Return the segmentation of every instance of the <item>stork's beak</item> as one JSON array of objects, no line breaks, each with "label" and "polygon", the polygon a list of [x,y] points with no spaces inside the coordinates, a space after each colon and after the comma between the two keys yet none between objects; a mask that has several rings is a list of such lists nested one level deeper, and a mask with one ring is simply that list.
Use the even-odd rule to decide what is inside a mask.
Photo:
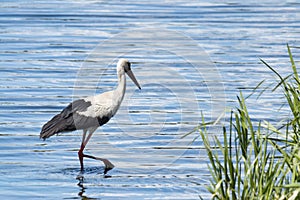
[{"label": "stork's beak", "polygon": [[130,70],[129,70],[126,72],[127,74],[139,89],[141,90],[141,88],[134,75],[132,71]]}]

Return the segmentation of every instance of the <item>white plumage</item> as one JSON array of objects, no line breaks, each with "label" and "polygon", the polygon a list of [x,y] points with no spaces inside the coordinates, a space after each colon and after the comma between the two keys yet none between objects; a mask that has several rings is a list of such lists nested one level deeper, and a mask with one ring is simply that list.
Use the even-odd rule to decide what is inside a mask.
[{"label": "white plumage", "polygon": [[109,92],[106,92],[98,95],[85,98],[83,100],[87,102],[91,102],[91,106],[88,107],[87,110],[83,111],[77,111],[78,114],[81,115],[88,117],[104,117],[102,116],[112,117],[116,112],[117,111],[114,112],[116,105],[115,106],[112,99],[113,97],[112,91]]},{"label": "white plumage", "polygon": [[[125,59],[120,59],[117,65],[118,86],[115,90],[102,93],[95,96],[92,96],[74,101],[61,111],[61,113],[55,116],[43,126],[39,137],[45,139],[55,134],[63,132],[67,132],[77,130],[83,130],[83,135],[81,147],[78,153],[79,158],[82,172],[84,170],[83,163],[83,157],[86,157],[94,159],[103,161],[105,165],[105,169],[104,174],[115,166],[106,159],[96,157],[84,154],[83,151],[90,138],[95,130],[100,126],[108,122],[110,118],[114,116],[119,108],[124,97],[125,92],[126,88],[126,79],[125,72],[129,76],[139,89],[141,89],[136,79],[131,70],[131,65],[129,61]],[[86,135],[87,131],[90,134]]]}]

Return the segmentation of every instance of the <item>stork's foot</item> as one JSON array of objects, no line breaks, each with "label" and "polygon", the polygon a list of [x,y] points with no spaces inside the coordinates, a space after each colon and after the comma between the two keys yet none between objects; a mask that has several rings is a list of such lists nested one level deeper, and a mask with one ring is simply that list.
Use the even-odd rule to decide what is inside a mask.
[{"label": "stork's foot", "polygon": [[106,161],[105,162],[103,161],[105,165],[104,174],[105,174],[109,171],[114,168],[114,166],[109,160],[105,159]]},{"label": "stork's foot", "polygon": [[102,159],[102,160],[105,165],[105,166],[104,174],[108,173],[107,172],[115,167],[110,161],[106,159]]},{"label": "stork's foot", "polygon": [[105,174],[109,171],[114,168],[114,166],[110,161],[106,159],[93,156],[89,155],[83,154],[83,157],[85,157],[93,159],[102,161],[105,165],[104,174]]}]

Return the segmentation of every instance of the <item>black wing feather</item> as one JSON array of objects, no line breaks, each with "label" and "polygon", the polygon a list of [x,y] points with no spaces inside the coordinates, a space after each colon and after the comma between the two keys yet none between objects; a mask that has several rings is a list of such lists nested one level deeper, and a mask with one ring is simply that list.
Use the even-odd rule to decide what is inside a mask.
[{"label": "black wing feather", "polygon": [[85,129],[92,127],[97,127],[102,125],[108,122],[110,118],[110,117],[105,116],[100,118],[100,117],[95,118],[93,117],[89,117],[78,114],[77,112],[83,112],[87,110],[90,105],[91,107],[91,103],[90,101],[86,101],[83,99],[79,99],[69,104],[66,108],[62,110],[60,114],[56,115],[49,121],[43,126],[39,137],[45,139],[55,134],[62,132],[67,132],[76,130]]}]

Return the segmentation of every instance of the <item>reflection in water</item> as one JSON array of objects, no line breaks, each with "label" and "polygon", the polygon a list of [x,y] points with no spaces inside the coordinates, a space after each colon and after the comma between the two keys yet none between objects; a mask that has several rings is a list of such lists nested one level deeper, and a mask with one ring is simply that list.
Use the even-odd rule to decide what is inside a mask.
[{"label": "reflection in water", "polygon": [[[101,199],[99,198],[95,198],[87,197],[86,194],[86,190],[88,189],[85,185],[86,178],[85,178],[84,174],[86,173],[93,177],[95,176],[95,173],[99,172],[99,169],[98,167],[96,167],[91,168],[86,168],[87,171],[85,172],[80,172],[79,176],[78,174],[76,178],[79,181],[77,185],[78,185],[79,189],[78,196],[81,197],[82,200],[88,200],[97,199]],[[111,178],[112,176],[104,173],[103,178]],[[104,168],[100,171],[104,172]],[[87,182],[86,184],[88,184]]]},{"label": "reflection in water", "polygon": [[82,200],[92,200],[101,199],[99,198],[92,198],[85,196],[85,190],[88,189],[84,187],[84,185],[83,181],[79,181],[78,185],[80,189],[80,192],[78,194],[79,198],[80,196]]},{"label": "reflection in water", "polygon": [[77,185],[78,185],[80,189],[80,193],[79,191],[78,196],[79,196],[83,199],[89,198],[84,195],[85,191],[86,188],[84,187],[83,182],[83,177],[78,179],[80,180],[79,181]]}]

